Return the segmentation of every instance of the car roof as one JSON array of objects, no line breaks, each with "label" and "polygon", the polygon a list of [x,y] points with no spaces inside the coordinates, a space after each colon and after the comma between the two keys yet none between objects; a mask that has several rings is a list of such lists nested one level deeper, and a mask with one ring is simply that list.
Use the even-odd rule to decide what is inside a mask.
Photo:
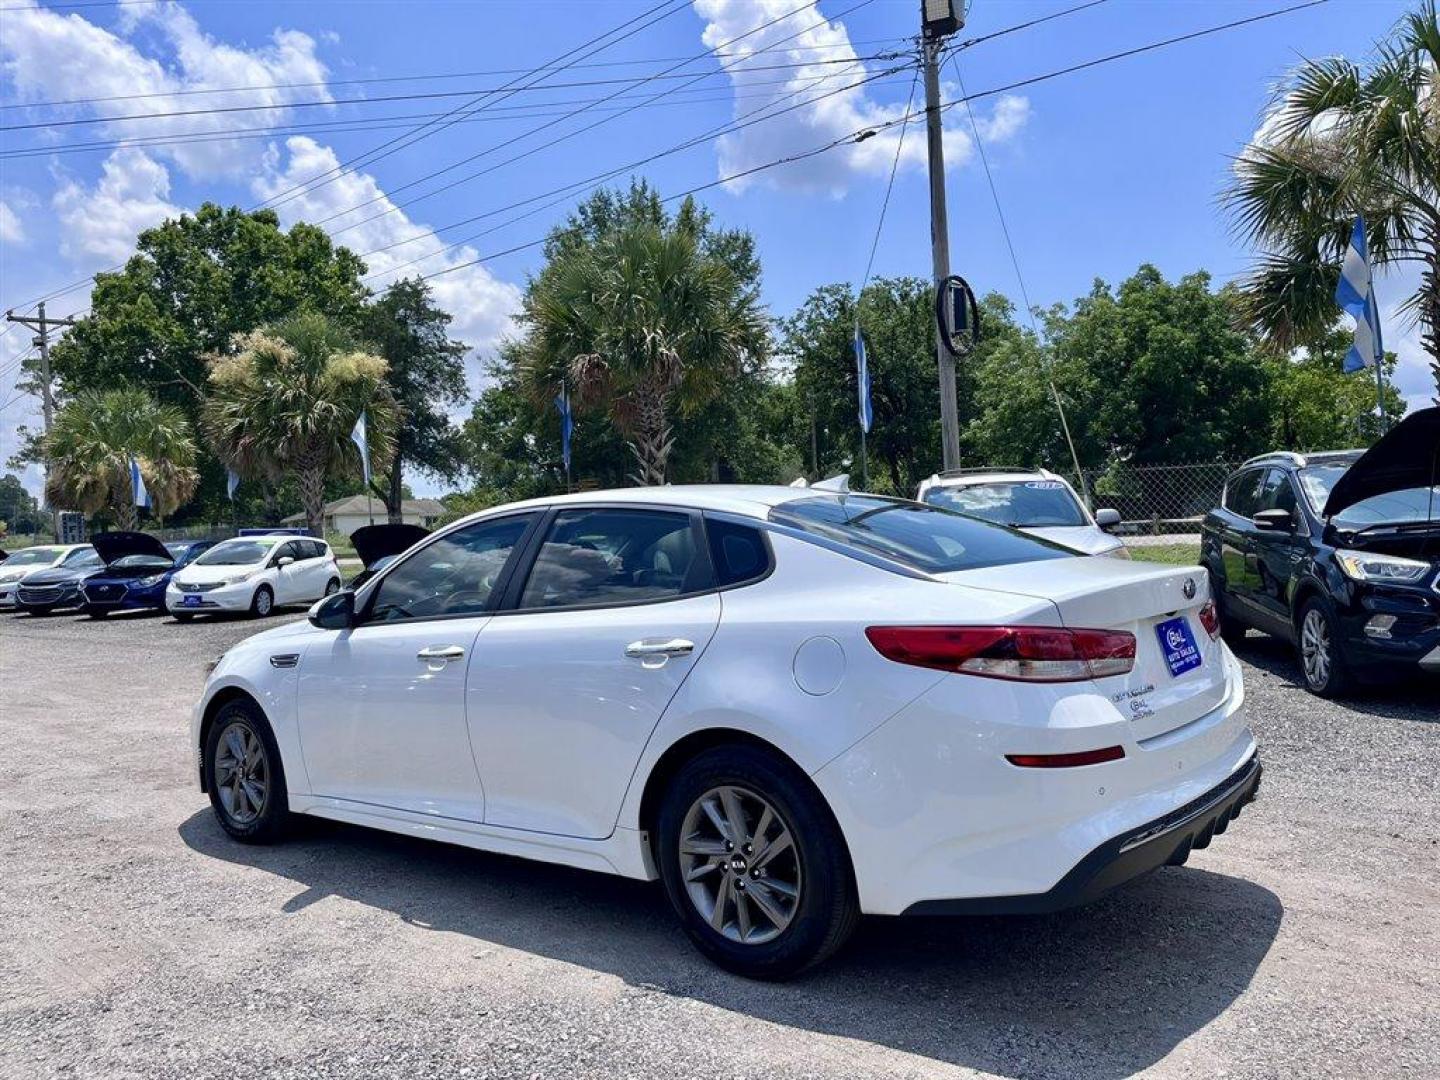
[{"label": "car roof", "polygon": [[598,504],[635,504],[672,506],[682,509],[723,512],[763,520],[773,506],[812,495],[841,495],[832,488],[771,485],[717,484],[713,485],[695,484],[606,489],[538,498],[491,507],[460,520],[468,521],[490,516],[502,509],[506,511]]}]

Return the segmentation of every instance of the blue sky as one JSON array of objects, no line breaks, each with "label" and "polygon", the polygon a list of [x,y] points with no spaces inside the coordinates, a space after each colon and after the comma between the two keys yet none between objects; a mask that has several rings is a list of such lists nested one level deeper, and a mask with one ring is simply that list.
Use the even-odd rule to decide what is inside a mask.
[{"label": "blue sky", "polygon": [[[4,105],[149,93],[157,97],[58,107],[6,107],[4,124],[86,123],[0,132],[0,150],[40,149],[40,154],[0,161],[0,309],[19,305],[124,260],[136,230],[205,200],[254,206],[398,135],[405,129],[284,134],[241,140],[215,133],[248,126],[354,122],[444,112],[466,97],[376,101],[376,97],[490,89],[653,7],[656,0],[309,0],[305,3],[204,0],[36,10],[19,0],[3,0],[0,22],[0,87]],[[655,162],[642,172],[667,195],[901,116],[912,84],[908,71],[842,89],[897,62],[815,63],[894,51],[916,28],[915,0],[823,0],[797,12],[802,0],[696,0],[623,41],[547,81],[574,84],[497,100],[475,121],[452,126],[278,206],[283,220],[333,218],[337,239],[371,256],[377,286],[403,270],[435,272],[483,257],[434,281],[478,367],[504,332],[536,249],[484,260],[483,255],[539,238],[574,202],[538,203],[449,230],[446,226],[670,148],[756,110],[776,110],[833,89],[843,91]],[[1073,300],[1098,277],[1117,282],[1148,260],[1171,277],[1204,268],[1222,282],[1243,273],[1248,253],[1230,234],[1216,200],[1233,156],[1254,131],[1274,80],[1304,56],[1364,53],[1405,10],[1399,1],[1338,1],[984,99],[976,114],[1034,304]],[[818,284],[861,277],[900,128],[893,124],[868,141],[710,189],[701,197],[723,223],[752,229],[758,240],[771,312],[786,315]],[[1285,0],[1114,0],[962,51],[961,74],[971,94],[1135,46],[1286,6]],[[1019,293],[968,128],[958,109],[950,111],[947,144],[953,263],[978,289]],[[874,273],[928,275],[929,250],[922,133],[908,132]],[[978,36],[1073,6],[1077,1],[974,0],[964,37]],[[1387,342],[1405,357],[1399,384],[1417,405],[1432,391],[1415,336],[1392,321]],[[0,339],[0,406],[15,399],[13,363],[29,337],[19,329]],[[36,422],[34,401],[24,396],[0,413],[0,456],[13,452],[15,425]],[[200,133],[212,140],[63,153],[75,144]],[[117,122],[118,114],[263,104],[272,110]],[[84,309],[83,288],[51,301],[51,315]],[[728,74],[714,58],[682,63],[716,45],[732,57]],[[493,171],[407,205],[408,201],[490,165]],[[475,154],[476,161],[416,185],[416,178]],[[1384,281],[1382,304],[1398,303],[1406,282]],[[609,94],[623,95],[572,118],[562,114]],[[362,79],[465,74],[458,78],[352,83]],[[447,252],[440,249],[495,224],[494,233]],[[297,102],[356,98],[364,104],[306,107]],[[665,80],[625,84],[672,67]]]}]

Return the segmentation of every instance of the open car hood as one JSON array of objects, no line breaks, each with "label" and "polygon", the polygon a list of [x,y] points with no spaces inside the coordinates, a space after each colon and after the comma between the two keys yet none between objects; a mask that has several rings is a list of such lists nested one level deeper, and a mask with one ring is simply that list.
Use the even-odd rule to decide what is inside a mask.
[{"label": "open car hood", "polygon": [[1323,510],[1324,516],[1328,518],[1367,498],[1409,488],[1425,487],[1440,480],[1440,406],[1418,410],[1403,419],[1372,446],[1341,476],[1332,489]]},{"label": "open car hood", "polygon": [[112,564],[122,557],[133,555],[147,555],[170,562],[174,560],[161,541],[150,535],[140,532],[113,531],[96,534],[91,538],[91,542],[97,552],[107,565]]},{"label": "open car hood", "polygon": [[364,567],[370,568],[375,561],[383,557],[401,553],[429,535],[429,530],[417,525],[385,523],[361,527],[351,534],[350,539]]}]

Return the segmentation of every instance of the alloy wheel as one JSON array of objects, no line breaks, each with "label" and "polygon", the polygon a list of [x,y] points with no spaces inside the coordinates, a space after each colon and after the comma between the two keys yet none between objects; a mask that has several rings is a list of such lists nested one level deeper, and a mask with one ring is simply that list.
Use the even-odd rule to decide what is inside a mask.
[{"label": "alloy wheel", "polygon": [[727,785],[709,789],[692,804],[681,827],[679,842],[680,869],[687,894],[699,915],[718,933],[740,944],[761,944],[774,940],[790,925],[798,910],[802,886],[800,863],[789,826],[770,803],[755,792],[737,786]]},{"label": "alloy wheel", "polygon": [[1332,661],[1329,627],[1322,611],[1318,608],[1311,608],[1304,616],[1301,633],[1301,656],[1306,679],[1312,687],[1323,687],[1329,679]]},{"label": "alloy wheel", "polygon": [[271,611],[273,604],[273,598],[270,592],[266,589],[262,589],[257,592],[254,601],[255,609],[257,614],[261,616],[267,616]]},{"label": "alloy wheel", "polygon": [[268,763],[262,742],[252,727],[245,723],[233,722],[222,731],[217,744],[214,777],[215,786],[224,810],[235,823],[243,825],[254,821],[264,812],[269,792],[269,778]]}]

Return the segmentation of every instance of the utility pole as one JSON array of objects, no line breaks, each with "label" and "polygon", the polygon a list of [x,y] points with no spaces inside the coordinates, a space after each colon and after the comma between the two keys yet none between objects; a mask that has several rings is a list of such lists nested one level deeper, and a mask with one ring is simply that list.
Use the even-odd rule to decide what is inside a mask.
[{"label": "utility pole", "polygon": [[[48,437],[51,429],[54,409],[49,351],[49,331],[51,327],[69,327],[75,324],[74,318],[50,319],[46,317],[45,301],[40,301],[35,316],[16,316],[12,310],[6,312],[6,321],[24,325],[37,332],[33,342],[39,349],[44,433]],[[52,526],[56,541],[60,540],[60,520],[59,511],[52,508]],[[48,461],[45,469],[48,477]]]},{"label": "utility pole", "polygon": [[[936,290],[950,275],[949,245],[939,75],[939,55],[945,38],[964,25],[964,17],[955,0],[921,0],[922,39],[921,44],[925,88],[928,161],[931,215],[932,269]],[[956,360],[936,326],[936,342],[941,410],[942,466],[947,470],[959,467],[959,435],[956,393]]]}]

